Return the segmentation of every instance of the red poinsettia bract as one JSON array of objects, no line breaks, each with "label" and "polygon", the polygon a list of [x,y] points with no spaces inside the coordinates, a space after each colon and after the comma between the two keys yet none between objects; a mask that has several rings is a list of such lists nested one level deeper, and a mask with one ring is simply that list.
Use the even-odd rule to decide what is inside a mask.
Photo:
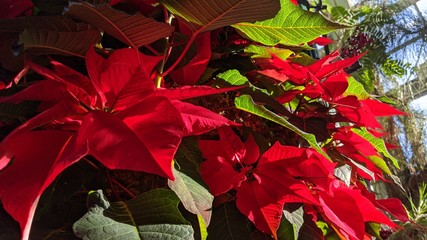
[{"label": "red poinsettia bract", "polygon": [[53,70],[28,62],[29,66],[36,72],[45,77],[45,80],[36,82],[14,95],[0,99],[4,102],[20,102],[26,100],[36,100],[41,102],[39,107],[40,113],[17,128],[6,137],[0,145],[1,156],[0,161],[0,198],[6,211],[19,222],[23,233],[23,239],[28,239],[31,223],[38,200],[45,188],[66,168],[86,155],[90,154],[107,167],[111,169],[124,169],[148,172],[172,179],[172,160],[183,136],[201,134],[221,126],[234,124],[227,119],[204,108],[176,100],[224,91],[210,88],[187,87],[183,89],[156,90],[150,74],[161,58],[144,55],[133,49],[122,49],[114,51],[107,59],[101,57],[92,49],[87,53],[86,62],[89,78],[74,70],[58,62],[52,61]]},{"label": "red poinsettia bract", "polygon": [[251,220],[260,231],[270,234],[277,238],[276,233],[282,214],[284,202],[303,202],[317,205],[318,201],[313,197],[304,180],[311,179],[318,184],[320,188],[328,188],[328,180],[333,179],[331,174],[334,164],[330,163],[326,166],[328,160],[323,160],[321,155],[309,149],[286,146],[277,143],[260,156],[259,149],[251,135],[244,144],[229,126],[218,129],[220,140],[199,140],[199,146],[204,156],[207,160],[200,165],[201,175],[209,187],[213,195],[217,196],[232,189],[236,189],[236,204],[239,210]]}]

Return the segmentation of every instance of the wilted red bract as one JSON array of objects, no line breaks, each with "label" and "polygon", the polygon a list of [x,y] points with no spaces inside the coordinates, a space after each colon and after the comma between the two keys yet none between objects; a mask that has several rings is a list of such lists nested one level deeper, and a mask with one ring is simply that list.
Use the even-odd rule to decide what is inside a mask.
[{"label": "wilted red bract", "polygon": [[[132,49],[121,49],[113,52],[106,61],[92,50],[87,53],[87,65],[89,78],[57,62],[52,62],[54,69],[53,71],[33,63],[29,63],[33,70],[45,77],[46,79],[35,83],[24,90],[10,97],[3,98],[2,101],[18,103],[24,100],[41,100],[41,113],[14,130],[0,145],[3,154],[1,160],[2,169],[14,156],[14,162],[11,167],[4,169],[4,174],[0,175],[1,185],[0,196],[5,208],[21,225],[25,236],[28,236],[32,218],[38,199],[43,191],[61,171],[88,154],[93,156],[107,167],[113,169],[124,169],[148,172],[172,179],[174,178],[171,170],[173,157],[183,136],[201,134],[223,125],[235,124],[221,116],[201,107],[176,100],[180,95],[188,97],[225,91],[206,87],[202,88],[188,88],[172,90],[171,99],[161,94],[157,95],[150,73],[161,58],[143,55]],[[29,147],[36,148],[41,159],[45,155],[48,160],[37,164],[30,163],[32,155],[21,155],[21,151],[30,152]],[[41,174],[31,176],[33,185],[29,185],[26,178],[17,179],[13,177],[29,171],[36,171]],[[47,148],[39,146],[42,141],[47,146],[51,145],[53,140],[57,147]],[[32,134],[31,130],[42,126],[46,130],[37,130]],[[52,134],[58,137],[38,139]],[[23,138],[27,144],[19,145]],[[185,93],[186,89],[191,90],[189,94]],[[164,93],[169,90],[158,90]],[[15,199],[25,193],[25,196]]]}]

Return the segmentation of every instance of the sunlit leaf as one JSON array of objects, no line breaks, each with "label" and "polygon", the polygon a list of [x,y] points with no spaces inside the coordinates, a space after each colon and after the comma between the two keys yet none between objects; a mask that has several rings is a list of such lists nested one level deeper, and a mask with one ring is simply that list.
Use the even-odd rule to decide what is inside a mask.
[{"label": "sunlit leaf", "polygon": [[95,30],[89,30],[78,32],[63,32],[49,31],[34,29],[25,29],[20,36],[20,42],[24,44],[24,51],[34,54],[53,54],[82,57],[83,58],[89,47],[100,40],[100,36],[99,31]]},{"label": "sunlit leaf", "polygon": [[280,59],[285,60],[294,53],[290,50],[288,49],[284,49],[273,47],[267,47],[255,45],[250,45],[244,49],[245,53],[249,54],[253,58],[271,58],[272,53],[273,54],[280,58]]},{"label": "sunlit leaf", "polygon": [[352,95],[355,96],[360,100],[362,100],[370,98],[370,94],[364,89],[363,84],[359,83],[354,77],[348,77],[348,87],[344,93],[343,95],[346,96]]},{"label": "sunlit leaf", "polygon": [[[212,212],[211,212],[213,197],[212,195],[206,187],[179,170],[178,169],[185,166],[178,165],[181,167],[176,167],[172,169],[175,179],[174,181],[168,179],[168,185],[177,195],[180,199],[185,208],[190,212],[194,214],[202,217],[203,223],[209,225],[211,217]],[[198,169],[194,169],[195,171]]]},{"label": "sunlit leaf", "polygon": [[128,201],[114,202],[110,204],[101,191],[93,191],[88,194],[88,201],[89,211],[79,220],[73,226],[73,230],[76,236],[85,239],[98,240],[113,239],[117,240],[122,239],[134,240],[147,239],[160,239],[183,240],[193,239],[193,230],[191,226],[183,217],[178,209],[179,200],[172,191],[164,189],[156,189],[142,194],[136,198]]},{"label": "sunlit leaf", "polygon": [[328,159],[330,159],[328,155],[321,149],[317,143],[316,138],[313,134],[310,134],[303,131],[289,122],[284,118],[272,112],[264,107],[265,106],[255,104],[252,99],[249,95],[241,95],[235,99],[235,104],[237,108],[251,113],[269,120],[285,127],[291,130],[306,140],[310,145],[312,147],[318,152]]},{"label": "sunlit leaf", "polygon": [[332,22],[324,18],[322,15],[306,11],[293,4],[288,0],[281,0],[281,8],[277,15],[274,18],[263,21],[259,21],[254,23],[243,22],[232,25],[234,27],[243,33],[243,35],[252,40],[269,46],[273,46],[279,44],[284,44],[295,45],[311,41],[321,35],[326,34],[337,29],[345,28],[347,26]]},{"label": "sunlit leaf", "polygon": [[178,0],[159,0],[169,11],[195,25],[194,28],[200,31],[208,31],[241,22],[251,22],[259,20],[263,20],[274,17],[274,16],[279,8],[279,0]]},{"label": "sunlit leaf", "polygon": [[398,168],[399,168],[398,160],[391,155],[386,148],[384,140],[381,139],[374,136],[370,133],[364,128],[360,129],[354,128],[352,128],[353,133],[354,132],[368,141],[375,147],[377,151],[381,153],[386,157],[391,160],[394,166]]},{"label": "sunlit leaf", "polygon": [[110,35],[127,44],[134,48],[138,48],[142,46],[153,42],[159,39],[167,37],[171,35],[173,29],[170,25],[156,21],[150,18],[145,17],[141,15],[129,15],[114,9],[107,5],[93,6],[89,4],[81,2],[71,2],[64,14],[82,21],[84,21],[97,27],[104,31]]}]

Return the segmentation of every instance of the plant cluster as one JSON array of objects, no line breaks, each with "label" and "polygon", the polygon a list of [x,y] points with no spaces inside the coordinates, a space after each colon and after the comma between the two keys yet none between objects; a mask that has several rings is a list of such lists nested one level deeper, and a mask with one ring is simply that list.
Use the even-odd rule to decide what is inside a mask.
[{"label": "plant cluster", "polygon": [[0,100],[4,111],[3,128],[11,130],[0,143],[0,197],[3,208],[19,223],[24,240],[31,238],[30,230],[44,191],[66,170],[83,161],[97,167],[148,173],[167,180],[167,185],[136,193],[125,188],[133,198],[127,201],[109,202],[101,190],[89,192],[87,202],[88,212],[73,225],[74,235],[84,239],[360,239],[379,237],[381,224],[395,230],[400,226],[394,221],[408,222],[407,214],[399,199],[378,199],[369,190],[370,181],[387,181],[392,178],[389,162],[398,168],[398,161],[388,152],[386,144],[381,138],[385,133],[376,117],[405,114],[368,94],[362,85],[343,70],[359,60],[361,54],[343,60],[337,51],[320,59],[312,59],[302,51],[312,48],[306,43],[326,40],[318,37],[336,29],[348,27],[326,19],[321,15],[303,10],[286,0],[184,0],[48,1],[38,0],[19,6],[0,20],[4,52],[9,58],[1,60],[5,79]]}]

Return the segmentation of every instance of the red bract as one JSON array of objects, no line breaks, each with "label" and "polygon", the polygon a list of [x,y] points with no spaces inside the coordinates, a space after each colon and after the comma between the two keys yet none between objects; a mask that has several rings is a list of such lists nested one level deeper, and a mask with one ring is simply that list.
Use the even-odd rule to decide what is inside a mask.
[{"label": "red bract", "polygon": [[238,209],[252,221],[258,229],[277,238],[276,233],[282,214],[282,210],[284,202],[303,202],[317,205],[318,201],[312,196],[309,186],[316,186],[321,189],[329,188],[329,183],[333,178],[332,172],[334,165],[315,152],[309,149],[287,146],[283,146],[277,143],[260,156],[259,149],[251,135],[244,144],[240,139],[230,128],[225,127],[218,129],[220,140],[199,140],[199,147],[207,161],[203,162],[200,167],[201,175],[215,197],[232,189],[236,189],[236,202]]},{"label": "red bract", "polygon": [[321,208],[326,221],[336,226],[342,235],[346,237],[346,239],[355,240],[362,239],[365,234],[365,222],[375,222],[385,224],[391,227],[397,227],[397,225],[390,220],[387,216],[377,209],[371,201],[362,195],[360,190],[350,188],[338,183],[332,184],[332,194],[328,194],[324,192],[319,192],[319,201],[321,204]]},{"label": "red bract", "polygon": [[[234,124],[225,118],[206,109],[165,96],[157,95],[150,73],[161,58],[146,56],[133,49],[123,49],[114,51],[106,60],[91,50],[87,54],[86,61],[89,78],[57,62],[52,62],[53,71],[30,62],[29,67],[47,79],[35,83],[24,90],[10,97],[3,98],[2,101],[15,102],[26,100],[41,100],[40,113],[17,128],[3,140],[0,146],[2,154],[0,161],[1,170],[14,158],[13,165],[3,170],[0,176],[0,197],[6,210],[20,223],[23,234],[23,239],[27,239],[37,201],[44,190],[61,171],[88,154],[93,156],[107,167],[113,169],[124,169],[148,172],[172,179],[174,178],[171,170],[173,157],[183,136],[201,134],[221,126]],[[198,97],[203,92],[210,94],[223,91],[205,88],[196,89]],[[175,90],[175,96],[190,96],[185,93],[180,94]],[[17,176],[30,175],[31,171],[38,173],[22,178]],[[35,128],[45,129],[31,132]],[[33,159],[34,155],[41,159]],[[36,154],[24,154],[35,152]]]}]

